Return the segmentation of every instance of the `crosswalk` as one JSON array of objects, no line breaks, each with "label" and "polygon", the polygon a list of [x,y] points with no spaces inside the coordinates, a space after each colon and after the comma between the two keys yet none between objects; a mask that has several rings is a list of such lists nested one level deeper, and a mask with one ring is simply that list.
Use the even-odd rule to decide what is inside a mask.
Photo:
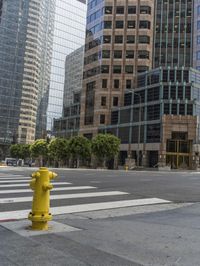
[{"label": "crosswalk", "polygon": [[[125,191],[102,189],[94,184],[96,186],[91,186],[87,184],[79,185],[70,182],[57,180],[53,183],[54,187],[51,193],[51,213],[55,215],[86,212],[90,211],[107,210],[112,209],[144,205],[170,203],[169,201],[157,198],[146,198],[140,199],[136,198]],[[29,187],[30,177],[21,175],[10,175],[7,173],[0,173],[0,222],[12,220],[26,219],[31,209],[32,199],[33,193]]]}]

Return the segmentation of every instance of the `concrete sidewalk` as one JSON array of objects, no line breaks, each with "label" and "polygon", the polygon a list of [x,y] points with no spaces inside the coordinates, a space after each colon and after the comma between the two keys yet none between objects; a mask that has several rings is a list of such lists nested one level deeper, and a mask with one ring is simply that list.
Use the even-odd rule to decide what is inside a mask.
[{"label": "concrete sidewalk", "polygon": [[168,265],[195,266],[200,265],[200,225],[199,221],[200,211],[200,203],[194,204],[175,204],[159,205],[104,211],[92,212],[58,216],[54,217],[53,228],[48,232],[43,233],[33,232],[26,229],[30,222],[25,220],[2,223],[0,226],[0,266],[11,265],[38,265],[59,265],[80,266],[91,265],[106,266],[115,265],[123,266],[150,265],[155,266]]}]

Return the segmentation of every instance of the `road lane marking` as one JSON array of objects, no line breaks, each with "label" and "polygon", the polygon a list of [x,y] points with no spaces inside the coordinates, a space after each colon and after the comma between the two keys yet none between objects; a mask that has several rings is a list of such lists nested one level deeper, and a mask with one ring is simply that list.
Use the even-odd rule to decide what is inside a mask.
[{"label": "road lane marking", "polygon": [[4,180],[2,181],[1,179],[0,184],[7,183],[24,183],[25,181],[29,182],[27,181],[31,181],[31,179],[27,179],[29,180]]},{"label": "road lane marking", "polygon": [[[127,195],[130,193],[118,191],[109,191],[107,192],[100,192],[82,193],[69,194],[59,195],[51,195],[50,199],[52,200],[63,199],[69,199],[84,198],[95,197],[112,196],[123,195]],[[31,202],[33,198],[33,197],[17,197],[13,198],[0,198],[0,204],[11,203],[27,202]]]},{"label": "road lane marking", "polygon": [[[19,183],[21,184],[15,184],[13,183],[14,184],[10,184],[4,185],[0,184],[0,188],[16,187],[29,187],[29,182],[27,182],[23,184]],[[73,183],[65,182],[52,182],[53,185],[70,185]]]},{"label": "road lane marking", "polygon": [[6,178],[8,177],[0,177],[0,180],[3,180],[1,181],[6,180],[14,180],[12,181],[17,180],[31,180],[31,177],[15,177],[17,178],[12,177]]},{"label": "road lane marking", "polygon": [[[96,189],[96,187],[90,186],[75,186],[71,187],[67,187],[55,188],[51,191],[62,191],[75,190],[90,189]],[[0,194],[16,193],[32,192],[31,189],[18,189],[14,190],[0,190]]]},{"label": "road lane marking", "polygon": [[[84,204],[67,206],[57,207],[52,207],[50,210],[53,215],[69,214],[74,213],[78,213],[92,211],[121,208],[139,206],[158,204],[161,204],[170,203],[170,201],[165,200],[157,198],[149,198],[145,199],[129,200],[107,202],[97,203]],[[30,211],[30,209],[28,210],[21,210],[5,212],[1,212],[0,215],[0,221],[11,219],[17,219],[15,220],[23,219],[27,218]]]}]

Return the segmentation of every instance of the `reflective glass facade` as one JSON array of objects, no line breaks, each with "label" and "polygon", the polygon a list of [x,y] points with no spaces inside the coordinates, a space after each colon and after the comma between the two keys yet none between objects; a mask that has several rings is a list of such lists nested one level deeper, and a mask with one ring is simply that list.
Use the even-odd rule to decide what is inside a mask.
[{"label": "reflective glass facade", "polygon": [[200,70],[200,1],[198,0],[194,0],[194,12],[193,10],[194,17],[193,24],[194,22],[193,39],[193,67],[199,70]]},{"label": "reflective glass facade", "polygon": [[155,27],[155,33],[154,62],[154,67],[165,66],[192,66],[192,60],[193,22],[192,16],[193,12],[193,0],[171,0],[173,1],[165,0],[156,0]]},{"label": "reflective glass facade", "polygon": [[[54,0],[29,0],[21,1],[17,0],[11,1],[4,0],[0,2],[0,117],[1,121],[0,126],[0,142],[5,144],[14,142],[27,143],[33,142],[35,138],[36,128],[36,124],[39,118],[40,111],[45,109],[46,102],[45,97],[48,93],[51,56],[51,51],[54,16]],[[44,128],[45,125],[40,122],[40,128]]]},{"label": "reflective glass facade", "polygon": [[48,129],[51,130],[53,123],[53,118],[57,118],[61,117],[63,108],[63,98],[65,75],[65,65],[66,57],[74,51],[84,45],[85,37],[86,10],[87,7],[86,0],[56,0],[55,17],[54,35],[53,42],[53,52],[51,68],[50,88],[49,95],[49,100],[47,116],[48,124]]}]

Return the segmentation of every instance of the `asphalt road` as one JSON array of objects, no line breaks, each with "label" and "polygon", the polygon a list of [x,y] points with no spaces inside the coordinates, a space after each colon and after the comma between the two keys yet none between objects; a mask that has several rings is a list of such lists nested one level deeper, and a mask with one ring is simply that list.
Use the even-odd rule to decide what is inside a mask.
[{"label": "asphalt road", "polygon": [[[169,203],[116,209],[107,209],[96,211],[63,214],[54,216],[54,229],[47,232],[34,232],[27,228],[31,223],[27,219],[16,221],[0,221],[0,266],[23,266],[27,265],[32,266],[56,265],[71,266],[177,266],[198,266],[200,261],[199,247],[200,243],[199,225],[200,207],[200,173],[194,172],[177,172],[137,171],[115,171],[54,169],[58,174],[57,182],[70,182],[73,187],[94,186],[90,191],[97,193],[102,192],[118,191],[125,192],[130,194],[105,197],[81,198],[53,201],[51,205],[55,207],[61,204],[74,205],[96,203],[110,201],[119,201],[139,199],[159,198],[170,201]],[[8,190],[7,186],[13,185],[8,181],[14,178],[27,177],[36,169],[30,168],[0,168],[0,191]],[[0,204],[0,212],[9,211],[13,212],[14,208],[30,209],[31,202]],[[31,192],[23,193],[0,194],[0,201],[11,197],[27,197]],[[51,195],[59,195],[60,191],[52,192]],[[63,194],[73,193],[67,191]],[[75,193],[81,193],[78,189]],[[21,188],[16,186],[16,190]]]},{"label": "asphalt road", "polygon": [[[57,182],[71,182],[77,186],[96,186],[100,190],[118,190],[130,193],[132,197],[139,198],[148,198],[155,197],[177,202],[200,202],[200,172],[193,172],[189,171],[181,172],[142,171],[130,171],[126,172],[121,170],[117,171],[96,170],[58,169],[53,169],[54,172],[58,173]],[[21,174],[25,176],[30,175],[36,168],[17,168],[13,167],[13,168],[0,169],[0,173],[10,173],[11,177],[13,175]]]}]

